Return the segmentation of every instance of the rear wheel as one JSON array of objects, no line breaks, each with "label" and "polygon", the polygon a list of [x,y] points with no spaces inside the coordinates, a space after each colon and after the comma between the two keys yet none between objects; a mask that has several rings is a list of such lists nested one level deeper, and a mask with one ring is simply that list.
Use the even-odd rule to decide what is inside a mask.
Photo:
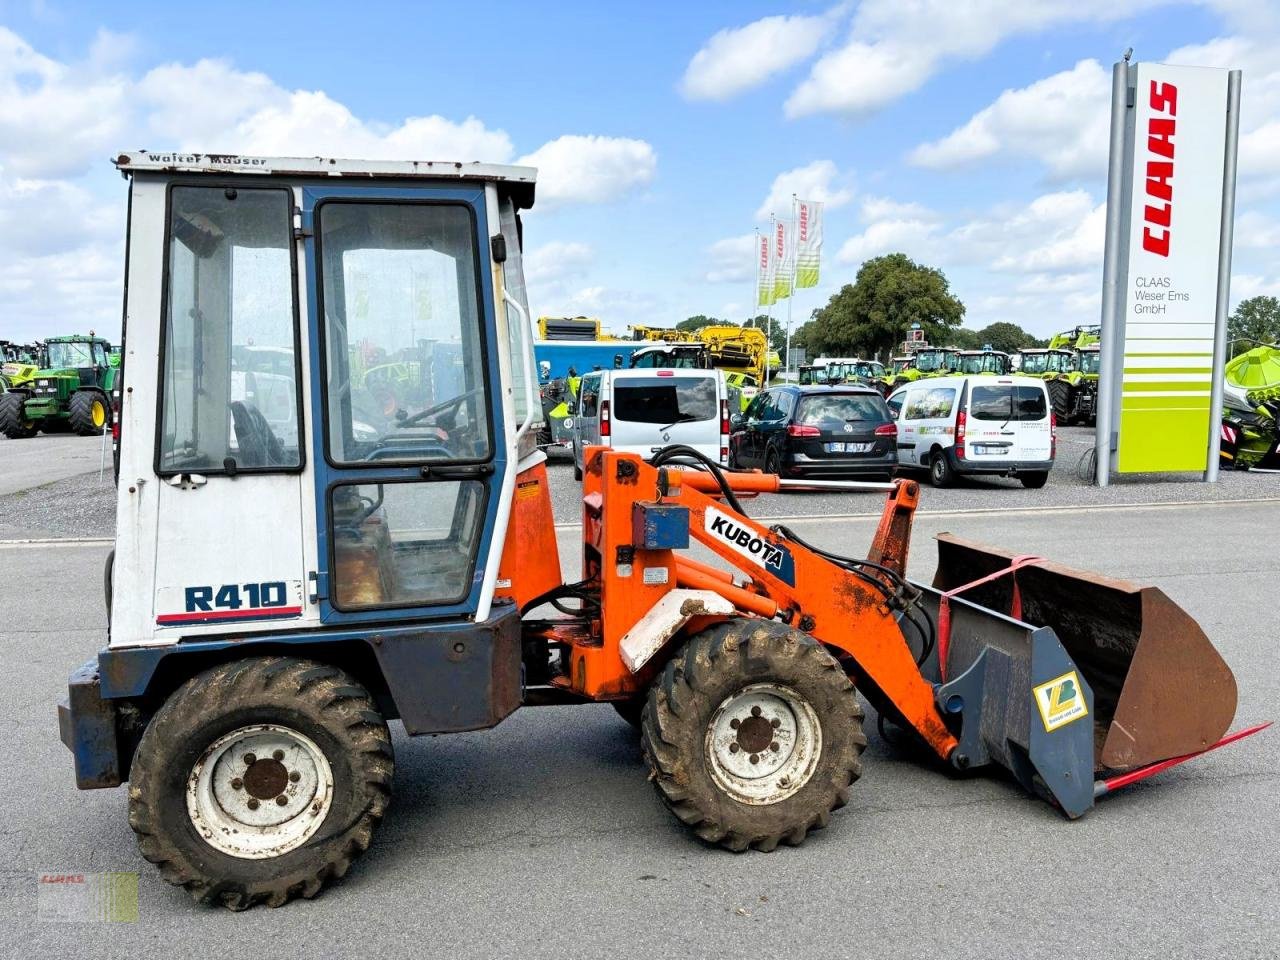
[{"label": "rear wheel", "polygon": [[651,688],[643,715],[641,743],[660,797],[669,809],[704,840],[734,850],[773,850],[779,843],[800,844],[810,830],[826,827],[832,811],[847,803],[849,786],[861,775],[860,756],[867,743],[861,727],[863,714],[853,685],[836,660],[809,635],[772,622],[742,618],[726,622],[693,637],[669,663]]},{"label": "rear wheel", "polygon": [[1050,380],[1047,385],[1053,411],[1058,420],[1064,424],[1068,422],[1071,406],[1073,387],[1067,380]]},{"label": "rear wheel", "polygon": [[0,395],[0,432],[10,439],[23,439],[35,436],[38,429],[37,422],[26,417],[25,410],[26,394],[9,392]]},{"label": "rear wheel", "polygon": [[1019,479],[1024,487],[1032,489],[1039,489],[1045,486],[1049,476],[1048,472],[1033,472],[1031,473],[1019,473]]},{"label": "rear wheel", "polygon": [[102,434],[107,418],[107,409],[105,397],[95,391],[83,390],[72,394],[69,404],[69,423],[72,430],[80,436],[95,436]]},{"label": "rear wheel", "polygon": [[159,866],[166,881],[187,889],[198,900],[240,910],[261,902],[277,907],[298,896],[311,898],[332,878],[340,877],[367,847],[389,801],[394,759],[387,727],[368,692],[337,668],[306,660],[264,656],[215,667],[189,681],[167,700],[148,725],[133,761],[129,789],[129,819],[144,857]]},{"label": "rear wheel", "polygon": [[930,481],[934,487],[943,488],[951,486],[955,480],[955,472],[952,468],[944,451],[936,448],[930,459]]},{"label": "rear wheel", "polygon": [[763,463],[763,472],[767,474],[780,474],[781,470],[780,461],[780,455],[777,447],[771,447],[766,451]]}]

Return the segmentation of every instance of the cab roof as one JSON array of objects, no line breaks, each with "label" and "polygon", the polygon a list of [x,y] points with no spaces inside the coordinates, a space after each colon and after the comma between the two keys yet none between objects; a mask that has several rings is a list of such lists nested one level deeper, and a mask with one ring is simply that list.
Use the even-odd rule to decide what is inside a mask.
[{"label": "cab roof", "polygon": [[404,160],[366,160],[320,157],[266,157],[235,154],[140,150],[120,153],[113,162],[123,176],[138,173],[170,173],[222,175],[245,174],[304,177],[342,177],[358,179],[450,179],[508,183],[517,188],[512,191],[520,207],[528,208],[533,205],[537,169],[532,167],[471,162]]}]

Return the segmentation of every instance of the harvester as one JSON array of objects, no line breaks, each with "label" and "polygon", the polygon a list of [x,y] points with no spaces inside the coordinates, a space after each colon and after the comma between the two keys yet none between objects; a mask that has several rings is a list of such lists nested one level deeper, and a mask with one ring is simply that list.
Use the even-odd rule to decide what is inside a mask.
[{"label": "harvester", "polygon": [[109,342],[91,333],[87,336],[74,335],[51,338],[45,342],[47,368],[32,371],[28,370],[0,396],[0,432],[11,439],[31,438],[41,430],[47,433],[72,431],[82,436],[100,435],[110,422],[112,407],[111,398],[119,370],[119,361],[112,362]]},{"label": "harvester", "polygon": [[[121,416],[115,552],[108,562],[109,644],[73,674],[58,720],[81,789],[128,785],[129,819],[144,857],[199,900],[238,909],[315,895],[366,849],[389,804],[395,758],[387,722],[398,718],[410,736],[491,728],[521,707],[608,702],[639,726],[646,766],[662,802],[703,841],[737,851],[800,843],[845,804],[863,768],[864,716],[858,693],[953,772],[998,768],[1072,818],[1086,813],[1103,794],[1221,744],[1236,709],[1235,679],[1198,626],[1163,593],[943,536],[932,586],[905,576],[918,484],[789,481],[770,474],[729,472],[689,448],[666,447],[650,459],[595,446],[586,450],[578,576],[563,578],[544,457],[535,447],[540,409],[521,265],[520,210],[533,205],[535,171],[525,167],[134,153],[115,160],[130,180],[125,388]],[[836,553],[747,514],[739,497],[805,487],[882,490],[885,509],[865,557]],[[349,372],[352,344],[371,343],[391,357],[423,335],[460,344],[463,376],[390,417],[361,418],[363,386]],[[231,358],[247,338],[291,352],[301,431],[282,438],[249,395],[237,393]],[[430,332],[405,323],[428,296]],[[377,276],[376,299],[359,304],[360,275]],[[232,270],[247,255],[260,269]]]},{"label": "harvester", "polygon": [[1280,347],[1274,344],[1259,343],[1234,358],[1226,364],[1220,444],[1220,463],[1241,470],[1280,471]]}]

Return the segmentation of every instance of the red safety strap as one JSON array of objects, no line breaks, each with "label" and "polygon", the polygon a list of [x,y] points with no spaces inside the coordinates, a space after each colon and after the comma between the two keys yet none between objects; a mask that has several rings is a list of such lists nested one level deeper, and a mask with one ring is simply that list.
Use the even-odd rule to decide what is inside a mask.
[{"label": "red safety strap", "polygon": [[[937,628],[937,644],[939,675],[944,683],[947,678],[947,659],[949,648],[951,621],[950,602],[951,598],[972,588],[1013,573],[1021,567],[1036,565],[1045,562],[1043,557],[1032,555],[1019,555],[1012,559],[1010,566],[941,594]],[[1011,608],[1008,615],[1014,619],[1021,619],[1021,599],[1016,577],[1013,582]]]}]

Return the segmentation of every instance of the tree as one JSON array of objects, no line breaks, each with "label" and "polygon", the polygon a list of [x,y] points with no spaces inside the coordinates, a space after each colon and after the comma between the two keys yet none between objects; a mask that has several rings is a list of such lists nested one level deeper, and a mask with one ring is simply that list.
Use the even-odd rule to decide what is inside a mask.
[{"label": "tree", "polygon": [[810,353],[888,357],[905,337],[912,324],[920,324],[929,343],[946,345],[964,317],[965,307],[950,291],[945,275],[939,270],[917,264],[901,252],[866,260],[859,270],[854,284],[842,287],[825,306],[815,312],[811,330],[806,331],[805,344]]},{"label": "tree", "polygon": [[724,322],[716,318],[703,315],[695,315],[677,323],[675,328],[682,332],[695,332],[699,329],[705,326],[721,324]]},{"label": "tree", "polygon": [[1228,340],[1243,342],[1232,343],[1232,356],[1242,353],[1257,345],[1254,341],[1273,343],[1280,341],[1280,298],[1262,295],[1242,300],[1228,319]]},{"label": "tree", "polygon": [[995,322],[976,332],[980,347],[989,344],[994,350],[1011,353],[1022,347],[1041,345],[1041,341],[1016,324],[1009,322]]}]

